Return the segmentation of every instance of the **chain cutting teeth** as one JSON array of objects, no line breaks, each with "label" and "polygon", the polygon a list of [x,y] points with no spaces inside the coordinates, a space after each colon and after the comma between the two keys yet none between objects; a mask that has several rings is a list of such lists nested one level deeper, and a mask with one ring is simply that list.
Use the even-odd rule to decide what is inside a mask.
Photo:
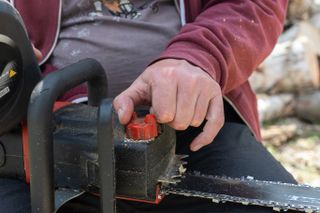
[{"label": "chain cutting teeth", "polygon": [[161,189],[163,193],[204,198],[210,199],[216,203],[222,203],[227,202],[240,203],[244,205],[255,205],[269,207],[273,208],[274,211],[285,211],[292,210],[310,213],[320,213],[320,188],[303,185],[288,183],[256,180],[252,177],[246,177],[236,178],[207,175],[204,175],[199,172],[186,172],[180,183],[172,185],[164,185]]},{"label": "chain cutting teeth", "polygon": [[169,165],[168,167],[162,176],[159,177],[158,182],[165,184],[176,184],[180,182],[184,175],[186,171],[186,168],[183,166],[187,164],[187,162],[182,160],[189,156],[185,155],[175,155],[169,163]]},{"label": "chain cutting teeth", "polygon": [[181,160],[185,159],[186,158],[190,156],[188,155],[177,155],[180,159]]}]

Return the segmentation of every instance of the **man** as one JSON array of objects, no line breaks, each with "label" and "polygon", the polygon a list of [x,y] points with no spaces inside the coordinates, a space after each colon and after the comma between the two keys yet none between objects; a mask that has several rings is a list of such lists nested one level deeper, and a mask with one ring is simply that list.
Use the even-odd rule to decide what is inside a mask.
[{"label": "man", "polygon": [[[34,46],[40,50],[37,54],[41,59],[40,63],[45,74],[87,57],[96,58],[105,68],[109,81],[109,96],[114,98],[114,107],[122,124],[128,124],[135,106],[146,104],[151,106],[150,111],[155,114],[158,122],[167,124],[177,130],[177,153],[189,154],[188,169],[199,171],[204,174],[223,175],[234,177],[253,176],[257,179],[290,182],[296,182],[292,177],[259,143],[261,139],[255,96],[248,82],[249,76],[256,67],[271,51],[282,29],[287,1],[281,0],[240,0],[236,1],[226,0],[182,0],[178,1],[168,0],[70,0],[66,1],[52,0],[29,0],[28,5],[22,0],[14,0],[14,5],[21,13]],[[197,198],[190,198],[172,195],[165,198],[159,206],[123,201],[117,201],[118,212],[270,212],[273,210],[257,207],[245,207],[234,204],[214,204],[210,201]],[[95,212],[98,208],[98,198],[87,195],[70,203],[64,208],[63,212]],[[86,100],[86,88],[81,86],[64,95],[62,99],[78,102]],[[14,194],[25,193],[27,187],[20,185]],[[12,200],[0,201],[0,205],[8,209]],[[16,211],[12,206],[9,212]]]}]

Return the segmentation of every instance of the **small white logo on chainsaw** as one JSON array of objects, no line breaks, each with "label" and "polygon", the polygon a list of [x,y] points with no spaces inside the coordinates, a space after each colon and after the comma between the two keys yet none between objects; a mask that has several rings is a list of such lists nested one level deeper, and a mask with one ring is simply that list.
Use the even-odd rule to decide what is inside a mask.
[{"label": "small white logo on chainsaw", "polygon": [[10,92],[10,88],[8,87],[6,87],[0,91],[0,98],[1,98]]}]

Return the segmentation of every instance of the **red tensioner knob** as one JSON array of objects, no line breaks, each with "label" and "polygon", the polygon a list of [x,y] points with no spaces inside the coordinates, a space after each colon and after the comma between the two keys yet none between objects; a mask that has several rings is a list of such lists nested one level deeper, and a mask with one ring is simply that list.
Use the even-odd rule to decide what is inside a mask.
[{"label": "red tensioner knob", "polygon": [[138,140],[148,140],[154,138],[158,136],[157,122],[156,121],[155,115],[151,114],[147,114],[144,118],[138,118],[136,113],[134,113],[130,122],[126,127],[126,134],[129,139]]}]

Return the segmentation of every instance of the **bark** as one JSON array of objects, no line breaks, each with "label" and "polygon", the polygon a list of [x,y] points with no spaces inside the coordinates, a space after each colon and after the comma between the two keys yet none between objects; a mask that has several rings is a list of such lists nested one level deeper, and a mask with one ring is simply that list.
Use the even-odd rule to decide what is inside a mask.
[{"label": "bark", "polygon": [[320,123],[320,91],[315,91],[310,93],[301,95],[297,98],[294,109],[297,116],[301,119],[302,119],[315,123]]},{"label": "bark", "polygon": [[315,27],[318,31],[319,33],[320,31],[320,20],[319,22],[320,18],[320,12],[314,14],[313,15],[310,19],[309,21],[311,25]]},{"label": "bark", "polygon": [[292,27],[281,35],[277,44],[272,53],[267,58],[253,74],[249,80],[253,88],[256,92],[273,94],[283,92],[294,92],[311,88],[318,88],[320,84],[318,55],[320,57],[320,34],[317,29],[307,22],[302,22]]},{"label": "bark", "polygon": [[315,13],[319,13],[320,11],[320,4],[319,0],[289,0],[289,2],[287,12],[287,21],[286,19],[287,24],[293,24],[300,21],[310,19]]},{"label": "bark", "polygon": [[258,95],[258,109],[260,121],[263,122],[279,118],[288,116],[293,115],[294,111],[294,95],[292,94],[282,94],[278,95],[274,95],[270,96],[266,95]]},{"label": "bark", "polygon": [[290,0],[288,6],[287,15],[287,19],[290,23],[294,22],[298,20],[306,20],[309,18],[311,11],[312,13],[312,9],[313,3],[312,5],[312,0]]}]

